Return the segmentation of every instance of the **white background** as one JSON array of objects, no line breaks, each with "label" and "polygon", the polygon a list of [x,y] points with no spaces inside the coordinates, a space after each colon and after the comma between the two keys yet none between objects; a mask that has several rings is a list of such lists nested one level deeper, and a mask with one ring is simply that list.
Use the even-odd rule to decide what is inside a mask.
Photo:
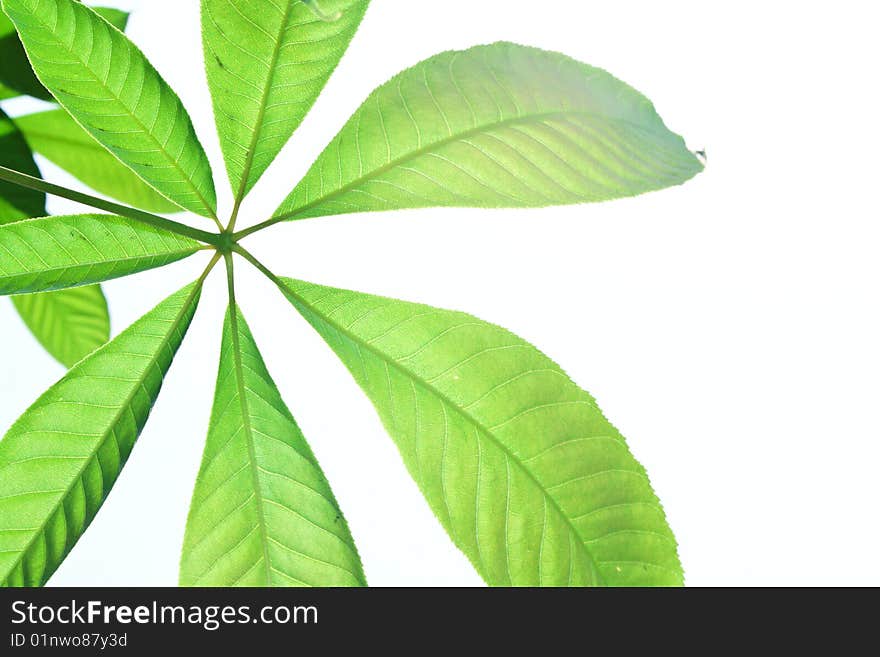
[{"label": "white background", "polygon": [[[600,205],[533,211],[440,210],[320,219],[286,224],[250,240],[249,247],[280,274],[467,311],[510,328],[542,348],[593,394],[647,468],[676,533],[689,585],[880,584],[880,521],[877,471],[880,458],[880,286],[878,184],[877,16],[871,2],[595,2],[512,0],[375,0],[358,36],[318,104],[246,206],[242,226],[267,217],[366,94],[397,71],[441,50],[504,39],[559,50],[613,73],[650,96],[670,127],[709,155],[709,169],[684,187]],[[348,518],[372,585],[478,585],[480,581],[431,515],[370,405],[332,353],[269,284],[243,265],[239,267],[242,305],[277,383],[320,459]],[[99,516],[51,581],[59,585],[174,585],[187,508],[204,440],[212,396],[225,291],[220,275],[208,283],[199,314],[168,378],[150,423]],[[183,98],[215,166],[225,212],[230,205],[201,63],[197,1],[151,0],[117,4],[136,9],[129,33]],[[0,432],[63,372],[28,335],[7,301],[0,306]],[[198,274],[205,263],[196,259],[106,285],[117,332]],[[67,212],[76,206],[53,201],[52,211]],[[45,166],[51,179],[70,183],[64,175]],[[21,113],[26,105],[12,102],[3,107]]]}]

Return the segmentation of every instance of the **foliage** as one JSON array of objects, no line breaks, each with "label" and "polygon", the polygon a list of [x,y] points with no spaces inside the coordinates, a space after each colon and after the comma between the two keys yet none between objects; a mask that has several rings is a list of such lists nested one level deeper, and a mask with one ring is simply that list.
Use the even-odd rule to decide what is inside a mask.
[{"label": "foliage", "polygon": [[[264,273],[341,359],[373,404],[428,503],[454,542],[490,585],[680,585],[684,580],[674,537],[645,471],[591,397],[533,345],[502,328],[467,314],[284,278],[269,270],[242,245],[248,236],[282,221],[424,207],[515,208],[604,201],[682,184],[703,167],[642,94],[609,74],[560,54],[504,42],[442,53],[400,72],[365,100],[271,217],[242,230],[235,230],[245,198],[303,120],[341,59],[367,11],[369,0],[284,0],[266,5],[247,0],[201,0],[205,68],[234,204],[221,222],[211,167],[180,98],[123,32],[128,16],[66,0],[1,0],[0,99],[25,94],[57,102],[57,108],[13,119],[0,112],[0,294],[9,295],[32,332],[70,370],[20,417],[0,443],[0,584],[44,585],[86,529],[121,474],[195,312],[204,280],[222,258],[229,292],[213,411],[186,528],[180,571],[181,585],[358,586],[367,584],[357,548],[329,483],[269,372],[235,297],[235,264],[239,257]],[[213,254],[203,274],[110,341],[106,300],[97,284],[204,252]],[[105,197],[70,190],[43,180],[32,153],[39,153]],[[101,214],[45,216],[46,193],[101,209]],[[182,211],[209,218],[216,233],[163,216]]]}]

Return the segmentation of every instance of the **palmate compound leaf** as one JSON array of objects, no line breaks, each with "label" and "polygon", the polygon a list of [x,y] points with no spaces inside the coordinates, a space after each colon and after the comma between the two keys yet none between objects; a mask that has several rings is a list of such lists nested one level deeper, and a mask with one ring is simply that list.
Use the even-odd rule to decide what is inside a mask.
[{"label": "palmate compound leaf", "polygon": [[184,209],[210,217],[216,215],[216,196],[209,162],[193,128],[190,118],[178,97],[134,44],[122,33],[89,8],[72,0],[2,0],[2,6],[16,27],[37,75],[58,101],[93,137],[154,188]]},{"label": "palmate compound leaf", "polygon": [[241,312],[231,306],[225,322],[214,406],[204,456],[193,495],[181,559],[180,584],[187,586],[364,586],[366,582],[360,560],[347,525],[330,488],[312,452],[274,384]]},{"label": "palmate compound leaf", "polygon": [[[33,334],[52,356],[68,367],[104,343],[109,337],[109,316],[105,298],[99,286],[89,286],[80,288],[12,297],[12,301],[17,311]],[[46,214],[45,195],[41,192],[5,183],[0,183],[0,226],[31,217],[40,217]],[[38,177],[40,173],[26,142],[11,120],[0,110],[0,165]],[[7,255],[0,246],[0,254]]]},{"label": "palmate compound leaf", "polygon": [[[32,96],[43,100],[52,101],[53,97],[39,81],[34,73],[14,26],[5,14],[0,11],[0,99],[18,96],[23,94]],[[112,8],[94,7],[94,11],[121,31],[125,30],[129,17],[128,13]]]},{"label": "palmate compound leaf", "polygon": [[166,199],[144,182],[93,138],[63,110],[50,110],[15,118],[15,123],[32,149],[98,192],[127,204],[152,212],[171,213],[179,212],[180,208]]},{"label": "palmate compound leaf", "polygon": [[79,363],[20,417],[0,443],[0,586],[38,586],[45,583],[89,525],[111,489],[144,426],[170,364],[191,322],[201,291],[201,283],[193,284],[174,294],[109,343]]},{"label": "palmate compound leaf", "polygon": [[107,302],[100,285],[91,285],[52,292],[11,296],[13,304],[29,329],[48,352],[63,365],[70,367],[108,341],[110,336],[110,324]]},{"label": "palmate compound leaf", "polygon": [[182,259],[198,251],[203,246],[195,240],[124,217],[100,214],[57,216],[26,220],[0,226],[0,295],[28,293],[55,290],[99,282],[162,266]]},{"label": "palmate compound leaf", "polygon": [[398,446],[407,467],[455,544],[467,555],[483,578],[491,585],[681,585],[683,576],[673,535],[642,466],[632,456],[621,434],[604,418],[592,397],[571,381],[557,365],[531,345],[507,331],[466,314],[280,278],[279,287],[343,361],[374,404],[384,424]]},{"label": "palmate compound leaf", "polygon": [[357,29],[369,4],[369,0],[326,0],[321,6],[339,19],[332,21],[321,20],[302,0],[279,0],[275,3],[256,0],[202,0],[201,6],[206,70],[213,101],[217,127],[230,181],[239,199],[249,192],[274,159],[308,112],[342,57]]},{"label": "palmate compound leaf", "polygon": [[375,91],[337,135],[276,213],[274,217],[303,218],[357,212],[441,206],[496,207],[529,207],[597,201],[630,196],[684,182],[703,169],[682,138],[668,130],[647,98],[609,74],[560,54],[503,42],[468,50],[442,53],[406,70]]}]

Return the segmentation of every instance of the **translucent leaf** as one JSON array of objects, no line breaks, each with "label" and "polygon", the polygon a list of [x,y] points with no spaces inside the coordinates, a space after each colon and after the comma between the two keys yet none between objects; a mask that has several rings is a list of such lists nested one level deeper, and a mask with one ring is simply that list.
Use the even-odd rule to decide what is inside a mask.
[{"label": "translucent leaf", "polygon": [[269,374],[241,312],[230,307],[225,324],[215,400],[206,447],[191,506],[181,561],[181,585],[195,586],[365,586],[363,570],[349,529],[322,471]]},{"label": "translucent leaf", "polygon": [[88,527],[118,477],[150,413],[170,364],[190,324],[202,288],[192,284],[164,301],[119,336],[75,366],[20,417],[0,443],[0,586],[40,586],[46,582]]},{"label": "translucent leaf", "polygon": [[569,379],[560,367],[527,342],[504,329],[462,313],[284,279],[279,284],[292,303],[332,347],[373,402],[383,422],[399,448],[408,469],[449,534],[489,584],[527,586],[582,585],[680,585],[683,578],[674,538],[643,467],[634,459],[620,433],[605,419],[592,397]]},{"label": "translucent leaf", "polygon": [[356,212],[440,206],[499,207],[531,207],[597,201],[629,196],[682,183],[703,169],[680,137],[668,130],[647,98],[609,74],[557,53],[506,43],[439,54],[405,71],[374,91],[318,159],[277,212],[275,217],[302,218]]},{"label": "translucent leaf", "polygon": [[339,19],[332,22],[321,20],[302,0],[283,0],[267,3],[250,0],[202,0],[202,19],[206,69],[211,90],[218,132],[233,190],[241,198],[251,189],[271,163],[310,109],[347,48],[369,4],[368,0],[328,0],[321,5],[331,13],[338,14]]},{"label": "translucent leaf", "polygon": [[153,227],[132,219],[110,215],[85,214],[81,215],[57,216],[26,220],[0,226],[0,295],[17,294],[54,290],[99,282],[162,266],[189,256],[201,248],[201,244],[189,238]]},{"label": "translucent leaf", "polygon": [[93,138],[63,110],[51,110],[15,118],[15,122],[32,149],[98,192],[132,206],[153,212],[164,213],[178,212],[180,208],[166,199],[144,182]]},{"label": "translucent leaf", "polygon": [[190,118],[177,96],[133,43],[122,33],[90,9],[72,0],[2,0],[4,9],[16,27],[37,75],[53,95],[88,132],[145,181],[182,208],[207,216],[216,216],[216,198],[209,162],[193,128]]},{"label": "translucent leaf", "polygon": [[70,367],[108,341],[110,334],[110,322],[106,299],[99,284],[50,292],[13,296],[12,301],[19,314],[32,333],[49,353],[66,367]]}]

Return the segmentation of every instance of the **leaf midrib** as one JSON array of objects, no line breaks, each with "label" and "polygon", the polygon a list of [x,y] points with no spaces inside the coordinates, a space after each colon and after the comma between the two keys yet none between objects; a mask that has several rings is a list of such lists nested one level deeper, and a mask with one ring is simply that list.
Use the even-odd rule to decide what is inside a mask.
[{"label": "leaf midrib", "polygon": [[[48,23],[41,21],[39,15],[34,14],[42,26],[64,50],[71,54],[102,88],[123,107],[128,115],[153,142],[169,164],[180,174],[187,185],[196,195],[199,201],[208,212],[208,216],[216,219],[216,213],[208,203],[201,191],[183,170],[178,162],[172,158],[164,146],[147,127],[132,111],[126,103],[92,70],[88,64],[81,59],[76,51],[71,49],[65,42],[56,36],[53,28]],[[69,110],[66,103],[56,98],[59,104],[63,106],[73,120],[77,122],[84,130],[89,131],[77,119],[74,113]],[[105,147],[105,150],[118,160],[125,166],[133,171],[123,160],[111,150]],[[89,8],[85,7],[99,19],[118,32],[115,27]],[[150,182],[144,181],[164,197],[180,207],[178,203],[167,197],[154,187]],[[136,46],[129,41],[131,47],[140,52]],[[159,94],[161,94],[162,84],[159,84]],[[145,63],[141,63],[146,68],[150,67]],[[161,79],[158,72],[154,70],[155,74]]]},{"label": "leaf midrib", "polygon": [[253,483],[261,538],[261,542],[266,580],[266,585],[271,585],[272,579],[272,568],[268,545],[269,541],[268,530],[263,507],[263,499],[254,443],[254,438],[248,404],[246,397],[247,391],[244,381],[244,375],[241,352],[238,315],[238,311],[233,302],[229,307],[233,347],[233,357],[237,389],[242,417],[242,425],[248,450],[249,467]]},{"label": "leaf midrib", "polygon": [[[124,264],[149,259],[154,259],[158,257],[162,257],[162,254],[154,254],[107,260],[80,262],[71,265],[46,268],[42,268],[37,271],[12,274],[0,273],[0,281],[7,279],[13,279],[23,277],[31,277],[42,274],[52,274],[59,272],[86,267],[90,269],[103,264]],[[174,256],[180,255],[186,257],[199,251],[202,247],[198,246],[190,248],[165,252],[169,255]],[[53,291],[70,287],[78,287],[81,285],[88,285],[93,283],[84,282],[76,285],[67,285],[61,288],[43,289],[33,291],[29,293],[35,293]]]},{"label": "leaf midrib", "polygon": [[480,421],[470,413],[462,409],[444,393],[392,359],[388,358],[372,345],[352,333],[345,327],[313,308],[305,299],[295,292],[280,279],[275,280],[282,288],[282,292],[286,292],[300,303],[322,317],[324,322],[370,352],[384,362],[388,364],[435,395],[446,405],[469,421],[485,435],[526,474],[560,515],[573,534],[578,537],[581,549],[593,566],[598,585],[604,584],[604,579],[594,557],[586,546],[584,538],[553,496],[547,491],[545,487],[525,465],[522,460],[505,445]]},{"label": "leaf midrib", "polygon": [[485,124],[471,128],[413,150],[403,155],[319,198],[295,209],[275,216],[271,221],[281,221],[295,218],[313,208],[336,198],[366,182],[373,180],[401,165],[443,147],[471,137],[512,125],[516,125],[572,116],[584,116],[608,123],[620,123],[645,133],[652,133],[644,126],[625,119],[609,117],[598,113],[579,110],[565,110],[530,114]]},{"label": "leaf midrib", "polygon": [[[45,518],[38,527],[34,528],[31,538],[8,569],[2,575],[2,582],[6,582],[10,574],[22,561],[32,548],[36,540],[45,533],[47,525],[81,479],[85,471],[94,460],[98,452],[106,444],[125,411],[130,408],[134,396],[144,387],[144,383],[153,369],[148,366],[137,380],[138,385],[132,387],[132,391],[121,406],[93,452],[83,460],[83,464]],[[201,290],[201,283],[196,283],[182,306],[170,328],[161,342],[160,349],[165,349],[171,338],[180,328],[183,318],[189,311],[195,299]],[[54,571],[51,565],[41,574],[41,584],[45,583]],[[58,563],[62,563],[72,547],[66,538],[64,552]],[[110,348],[113,342],[109,342],[91,354],[94,356]],[[106,489],[97,507],[102,505],[109,493],[110,489]],[[126,462],[122,461],[116,474],[117,480]],[[86,527],[95,515],[91,514],[92,518],[87,520]],[[46,570],[51,570],[50,575],[46,576]],[[136,435],[132,448],[138,439]],[[150,362],[155,363],[155,356]],[[46,564],[50,564],[47,556]]]},{"label": "leaf midrib", "polygon": [[256,146],[263,131],[263,124],[268,106],[268,100],[277,72],[277,64],[280,58],[282,47],[282,37],[285,32],[292,13],[294,4],[301,0],[287,0],[287,5],[280,23],[280,33],[275,40],[273,51],[270,60],[269,70],[260,101],[260,105],[242,173],[242,177],[236,194],[235,203],[241,203],[247,193],[250,175],[256,154]]}]

